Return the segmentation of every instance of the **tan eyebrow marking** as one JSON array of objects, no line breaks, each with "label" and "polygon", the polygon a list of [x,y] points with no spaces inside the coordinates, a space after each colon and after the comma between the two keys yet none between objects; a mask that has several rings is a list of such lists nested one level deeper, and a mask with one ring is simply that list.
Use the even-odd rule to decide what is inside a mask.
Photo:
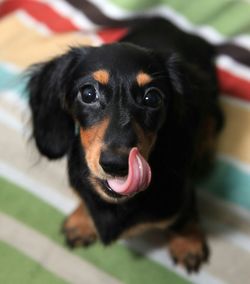
[{"label": "tan eyebrow marking", "polygon": [[104,69],[100,69],[94,72],[93,73],[92,75],[95,80],[102,84],[106,85],[108,83],[109,79],[110,76],[108,71]]},{"label": "tan eyebrow marking", "polygon": [[152,77],[148,74],[141,71],[141,72],[138,73],[136,77],[136,80],[137,82],[140,87],[145,85],[151,82],[152,81]]}]

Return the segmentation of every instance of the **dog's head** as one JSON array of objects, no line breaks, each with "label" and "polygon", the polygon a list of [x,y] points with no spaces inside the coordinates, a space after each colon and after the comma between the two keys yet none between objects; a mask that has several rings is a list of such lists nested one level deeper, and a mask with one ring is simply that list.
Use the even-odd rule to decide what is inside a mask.
[{"label": "dog's head", "polygon": [[[161,55],[134,45],[123,43],[117,43],[100,47],[93,47],[73,48],[66,54],[45,63],[36,65],[32,68],[28,87],[34,132],[36,143],[41,153],[51,159],[60,158],[67,153],[76,135],[80,136],[81,145],[89,172],[89,178],[97,192],[105,199],[125,199],[148,187],[151,177],[151,172],[148,160],[157,138],[157,133],[167,118],[169,108],[176,108],[176,116],[182,112],[183,88],[182,75],[176,64],[176,56],[172,53]],[[76,125],[78,129],[78,133],[76,133]]]}]

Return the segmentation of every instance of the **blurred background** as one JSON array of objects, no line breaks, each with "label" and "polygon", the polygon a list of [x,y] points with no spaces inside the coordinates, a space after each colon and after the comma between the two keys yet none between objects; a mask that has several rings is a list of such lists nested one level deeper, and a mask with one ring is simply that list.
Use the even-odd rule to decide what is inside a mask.
[{"label": "blurred background", "polygon": [[[250,101],[250,0],[211,0],[207,1],[189,0],[57,0],[52,1],[18,0],[0,0],[0,283],[125,283],[129,284],[194,283],[218,284],[223,283],[249,283],[250,273]],[[151,16],[161,16],[186,32],[199,35],[214,45],[217,52],[216,62],[220,91],[220,101],[225,114],[226,123],[218,142],[218,153],[212,174],[198,187],[199,203],[201,208],[203,224],[208,233],[212,254],[209,262],[198,275],[188,275],[184,270],[173,265],[162,242],[162,236],[157,234],[149,234],[143,237],[119,242],[107,248],[97,244],[87,249],[79,249],[71,251],[65,247],[60,230],[64,217],[76,207],[78,201],[69,188],[64,160],[51,163],[37,154],[34,145],[29,140],[31,130],[28,123],[29,117],[25,87],[26,80],[23,73],[30,64],[46,60],[65,51],[72,45],[96,45],[116,41],[127,33],[132,23]]]}]

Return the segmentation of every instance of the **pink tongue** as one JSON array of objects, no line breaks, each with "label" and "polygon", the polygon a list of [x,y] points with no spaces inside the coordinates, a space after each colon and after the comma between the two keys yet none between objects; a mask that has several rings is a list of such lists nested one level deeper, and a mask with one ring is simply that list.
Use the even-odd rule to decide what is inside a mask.
[{"label": "pink tongue", "polygon": [[139,191],[145,190],[148,186],[151,180],[151,170],[149,165],[145,159],[140,154],[138,149],[136,148],[132,148],[129,155],[129,169],[128,176],[124,178],[117,178],[109,179],[107,180],[108,184],[112,190],[120,194],[125,195],[130,195],[135,193]]}]

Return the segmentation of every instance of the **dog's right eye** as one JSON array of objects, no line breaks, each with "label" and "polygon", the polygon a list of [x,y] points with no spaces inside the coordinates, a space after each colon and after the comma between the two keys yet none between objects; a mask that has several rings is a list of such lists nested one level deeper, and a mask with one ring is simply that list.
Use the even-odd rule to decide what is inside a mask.
[{"label": "dog's right eye", "polygon": [[97,101],[99,98],[98,94],[94,86],[90,85],[86,85],[81,88],[80,89],[78,95],[80,95],[80,97],[81,101],[87,104],[91,104]]},{"label": "dog's right eye", "polygon": [[162,95],[159,89],[155,88],[150,88],[146,93],[143,98],[143,104],[148,107],[153,108],[157,108],[161,106],[163,99]]}]

